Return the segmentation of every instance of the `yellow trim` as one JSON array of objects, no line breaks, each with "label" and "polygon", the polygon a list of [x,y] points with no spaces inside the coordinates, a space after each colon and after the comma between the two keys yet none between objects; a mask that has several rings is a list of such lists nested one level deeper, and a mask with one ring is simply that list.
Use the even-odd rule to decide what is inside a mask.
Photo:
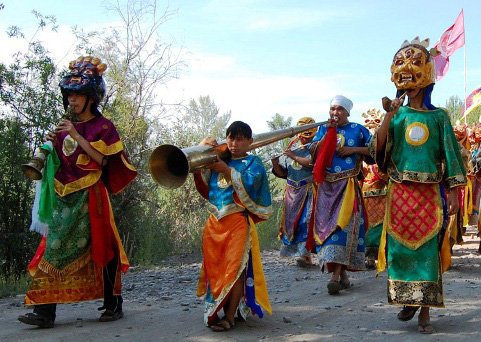
[{"label": "yellow trim", "polygon": [[473,211],[472,195],[473,195],[472,185],[472,181],[467,176],[467,184],[465,187],[465,192],[463,204],[463,226],[467,226],[469,222],[469,215],[471,215]]},{"label": "yellow trim", "polygon": [[232,185],[240,200],[245,208],[253,214],[257,216],[263,220],[267,220],[271,216],[273,212],[272,205],[264,206],[258,205],[255,201],[251,199],[242,181],[242,174],[233,168],[231,168],[231,177]]},{"label": "yellow trim", "polygon": [[112,155],[117,153],[123,150],[123,145],[121,141],[119,140],[113,144],[109,145],[107,145],[104,141],[100,140],[99,141],[91,142],[91,146],[104,155]]},{"label": "yellow trim", "polygon": [[84,154],[82,153],[78,155],[76,163],[78,165],[86,165],[90,163],[91,157],[86,154]]},{"label": "yellow trim", "polygon": [[257,233],[256,227],[254,222],[250,216],[248,216],[250,228],[251,244],[252,266],[253,264],[254,280],[256,302],[270,315],[272,315],[272,308],[270,303],[269,296],[261,259],[260,248]]},{"label": "yellow trim", "polygon": [[43,258],[41,260],[38,265],[38,269],[51,276],[55,278],[60,279],[79,270],[89,263],[91,259],[91,252],[89,248],[85,253],[73,261],[73,262],[61,269],[58,269]]},{"label": "yellow trim", "polygon": [[[440,254],[441,272],[444,273],[450,268],[451,264],[451,254],[450,237],[450,233],[448,229],[446,229],[441,247]],[[451,224],[447,227],[451,226],[451,229],[456,229],[452,223],[454,223],[455,219],[455,215],[450,216],[450,222]]]},{"label": "yellow trim", "polygon": [[119,234],[115,221],[111,203],[110,200],[107,190],[105,189],[107,200],[108,202],[110,222],[119,251],[119,257],[120,261],[121,269],[124,268],[121,266],[127,266],[127,269],[130,265],[120,237]]},{"label": "yellow trim", "polygon": [[[415,122],[407,126],[405,133],[405,138],[409,145],[419,146],[423,144],[428,140],[429,136],[429,131],[428,127],[424,124],[419,122]],[[410,134],[414,128],[419,128],[424,132],[424,136],[420,137],[422,138],[418,140],[413,140],[410,135]]]},{"label": "yellow trim", "polygon": [[342,229],[346,228],[351,218],[353,212],[354,206],[355,191],[354,178],[349,178],[347,181],[345,192],[341,207],[336,224]]},{"label": "yellow trim", "polygon": [[[378,253],[377,268],[377,272],[376,276],[380,273],[384,271],[386,268],[386,234],[388,221],[387,219],[387,215],[385,215],[384,218],[382,231]],[[390,188],[390,183],[389,186]]]},{"label": "yellow trim", "polygon": [[124,154],[120,154],[121,160],[126,167],[130,170],[136,172],[137,170],[124,156]]},{"label": "yellow trim", "polygon": [[85,176],[65,185],[56,179],[55,180],[55,190],[58,195],[62,197],[75,192],[89,187],[93,185],[100,179],[101,175],[101,170],[92,170]]}]

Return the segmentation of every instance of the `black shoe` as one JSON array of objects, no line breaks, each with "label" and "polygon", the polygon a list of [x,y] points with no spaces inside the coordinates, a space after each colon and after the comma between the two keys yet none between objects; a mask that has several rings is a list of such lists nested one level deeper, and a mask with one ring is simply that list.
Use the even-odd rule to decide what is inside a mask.
[{"label": "black shoe", "polygon": [[402,321],[407,321],[411,320],[414,316],[416,312],[419,308],[419,306],[403,306],[402,310],[397,314],[397,318]]},{"label": "black shoe", "polygon": [[106,309],[102,314],[99,319],[100,322],[110,322],[115,321],[119,319],[123,318],[123,313],[120,309],[120,311],[113,311],[109,309]]},{"label": "black shoe", "polygon": [[327,284],[328,294],[333,295],[338,294],[342,288],[340,282],[335,280],[330,280]]},{"label": "black shoe", "polygon": [[36,313],[26,313],[28,314],[18,316],[18,319],[20,322],[31,325],[35,325],[41,328],[53,328],[54,326],[54,321],[44,316],[40,315]]}]

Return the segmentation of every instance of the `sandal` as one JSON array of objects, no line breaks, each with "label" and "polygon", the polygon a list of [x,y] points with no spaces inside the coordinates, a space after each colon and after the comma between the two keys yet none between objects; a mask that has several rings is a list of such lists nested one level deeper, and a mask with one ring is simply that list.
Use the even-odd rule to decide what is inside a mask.
[{"label": "sandal", "polygon": [[235,326],[235,321],[230,321],[226,318],[224,318],[213,324],[209,326],[213,331],[217,332],[221,332],[230,330],[234,328]]},{"label": "sandal", "polygon": [[404,306],[401,311],[397,314],[397,318],[402,321],[408,321],[412,319],[419,308],[418,306]]},{"label": "sandal", "polygon": [[376,268],[376,264],[375,260],[372,259],[368,259],[365,263],[366,268],[369,270],[375,270]]},{"label": "sandal", "polygon": [[45,316],[40,315],[36,313],[26,313],[28,314],[18,316],[18,319],[20,322],[31,325],[35,325],[41,328],[53,328],[54,326],[54,321]]},{"label": "sandal", "polygon": [[235,319],[236,322],[246,322],[246,319],[242,316],[241,311],[238,307],[237,312],[237,314],[234,319]]},{"label": "sandal", "polygon": [[341,286],[340,282],[336,280],[331,280],[327,283],[328,293],[331,295],[338,294],[342,287]]},{"label": "sandal", "polygon": [[113,311],[109,309],[106,309],[102,314],[99,319],[99,322],[110,322],[115,321],[119,319],[123,318],[123,313],[120,309],[120,311]]},{"label": "sandal", "polygon": [[430,319],[429,318],[425,320],[418,317],[418,331],[423,334],[431,334],[435,332],[434,328],[433,327],[430,323]]}]

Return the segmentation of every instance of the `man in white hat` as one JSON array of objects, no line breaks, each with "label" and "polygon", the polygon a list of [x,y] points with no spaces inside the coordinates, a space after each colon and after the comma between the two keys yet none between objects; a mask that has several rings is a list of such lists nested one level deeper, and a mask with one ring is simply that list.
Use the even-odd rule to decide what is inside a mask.
[{"label": "man in white hat", "polygon": [[[366,219],[364,213],[361,190],[357,178],[361,170],[363,160],[369,156],[368,145],[372,135],[363,125],[349,122],[348,118],[353,106],[353,102],[343,95],[337,95],[330,101],[330,118],[327,124],[321,126],[313,140],[317,146],[311,148],[315,158],[330,148],[326,138],[328,129],[335,128],[337,141],[333,157],[332,162],[327,164],[324,169],[325,175],[323,180],[317,184],[317,195],[314,212],[314,234],[321,270],[326,269],[331,274],[331,278],[327,285],[329,295],[337,294],[341,290],[349,288],[350,282],[346,271],[356,271],[365,270],[365,250],[364,243]],[[317,150],[321,151],[318,155]]]}]

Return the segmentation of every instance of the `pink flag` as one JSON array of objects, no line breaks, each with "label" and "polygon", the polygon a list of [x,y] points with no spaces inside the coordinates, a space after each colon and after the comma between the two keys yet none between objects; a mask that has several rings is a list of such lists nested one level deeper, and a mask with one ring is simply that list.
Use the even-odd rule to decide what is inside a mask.
[{"label": "pink flag", "polygon": [[447,73],[449,66],[449,58],[454,52],[465,44],[464,19],[463,11],[462,9],[454,24],[447,29],[441,36],[439,40],[434,47],[439,54],[434,57],[434,61],[436,74],[436,81],[438,81]]}]

